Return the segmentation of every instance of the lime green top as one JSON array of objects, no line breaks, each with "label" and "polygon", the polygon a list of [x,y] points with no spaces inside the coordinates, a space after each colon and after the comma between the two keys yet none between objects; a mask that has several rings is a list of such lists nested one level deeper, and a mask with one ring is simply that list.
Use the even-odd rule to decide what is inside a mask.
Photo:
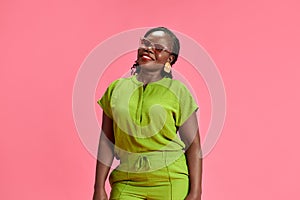
[{"label": "lime green top", "polygon": [[113,119],[113,124],[115,143],[115,152],[117,156],[123,150],[129,152],[138,153],[156,151],[170,151],[183,150],[186,146],[177,134],[178,129],[198,107],[194,99],[189,91],[184,84],[179,81],[168,78],[163,78],[158,81],[149,83],[144,89],[143,83],[137,80],[136,75],[126,78],[121,78],[111,83],[102,97],[96,102],[100,105],[107,116]]}]

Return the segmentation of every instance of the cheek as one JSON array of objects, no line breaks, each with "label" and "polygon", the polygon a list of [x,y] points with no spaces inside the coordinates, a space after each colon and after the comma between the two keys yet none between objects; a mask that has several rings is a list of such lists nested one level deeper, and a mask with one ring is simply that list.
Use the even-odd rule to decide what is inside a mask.
[{"label": "cheek", "polygon": [[160,54],[155,55],[158,56],[156,57],[157,59],[158,60],[162,62],[166,62],[168,59],[168,55]]}]

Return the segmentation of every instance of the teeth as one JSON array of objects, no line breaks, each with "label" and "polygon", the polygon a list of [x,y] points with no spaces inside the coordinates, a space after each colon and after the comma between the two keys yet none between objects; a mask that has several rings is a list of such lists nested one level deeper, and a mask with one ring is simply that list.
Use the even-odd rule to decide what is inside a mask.
[{"label": "teeth", "polygon": [[150,59],[152,58],[146,55],[141,56],[148,59]]}]

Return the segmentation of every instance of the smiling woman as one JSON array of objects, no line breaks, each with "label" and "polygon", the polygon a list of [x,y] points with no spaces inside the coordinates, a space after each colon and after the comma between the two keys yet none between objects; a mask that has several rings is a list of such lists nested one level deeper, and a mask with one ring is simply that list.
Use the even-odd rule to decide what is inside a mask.
[{"label": "smiling woman", "polygon": [[[132,67],[136,69],[136,73],[138,74],[141,66],[147,67],[146,62],[148,65],[153,65],[150,70],[154,67],[165,66],[164,69],[160,71],[162,77],[167,77],[172,78],[171,67],[177,60],[179,52],[180,47],[178,38],[170,30],[163,27],[157,27],[159,28],[154,28],[148,31],[145,36],[140,39],[140,46],[138,51],[136,64]],[[152,60],[153,62],[148,63]]]},{"label": "smiling woman", "polygon": [[[120,159],[120,165],[110,173],[109,180],[112,188],[109,199],[122,199],[126,200],[135,199],[162,199],[166,200],[201,199],[202,158],[198,155],[201,150],[196,113],[198,107],[189,91],[180,81],[172,79],[171,67],[177,60],[180,47],[178,39],[169,29],[162,27],[151,29],[141,38],[135,63],[132,68],[132,76],[127,78],[121,78],[110,84],[102,97],[96,102],[103,108],[102,134],[100,138],[93,200],[108,199],[105,189],[105,184],[113,158]],[[179,131],[180,138],[177,134]]]}]

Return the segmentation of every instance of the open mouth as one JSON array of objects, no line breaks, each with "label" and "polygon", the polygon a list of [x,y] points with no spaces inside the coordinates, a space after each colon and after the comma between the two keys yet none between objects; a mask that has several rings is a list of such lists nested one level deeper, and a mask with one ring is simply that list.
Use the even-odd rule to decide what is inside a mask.
[{"label": "open mouth", "polygon": [[142,60],[147,60],[151,61],[155,60],[154,55],[151,55],[151,53],[145,52],[146,51],[140,53],[140,58],[144,59]]},{"label": "open mouth", "polygon": [[153,60],[153,58],[152,58],[148,55],[144,54],[143,53],[142,58],[148,60]]}]

